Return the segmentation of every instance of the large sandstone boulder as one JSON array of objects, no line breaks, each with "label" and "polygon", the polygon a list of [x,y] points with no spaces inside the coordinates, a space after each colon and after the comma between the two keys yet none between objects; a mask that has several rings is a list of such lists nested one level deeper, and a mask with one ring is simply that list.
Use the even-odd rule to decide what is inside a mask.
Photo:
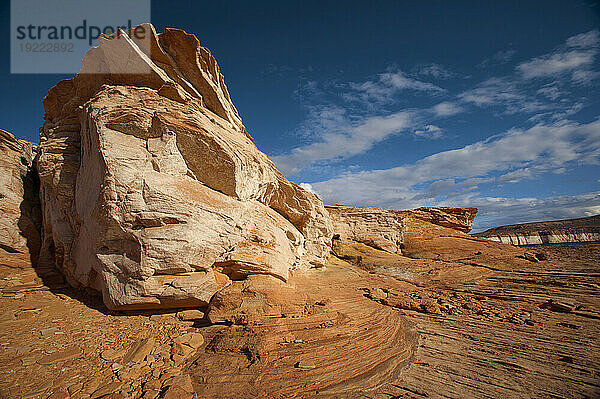
[{"label": "large sandstone boulder", "polygon": [[33,161],[35,154],[35,150],[32,144],[26,141],[17,139],[11,134],[0,129],[0,247],[10,252],[26,252],[30,250],[35,255],[39,249],[39,225],[40,221],[37,176],[34,170]]},{"label": "large sandstone boulder", "polygon": [[[130,309],[204,306],[228,281],[243,279],[252,274],[266,274],[287,281],[290,270],[323,265],[329,254],[332,229],[327,211],[317,196],[288,181],[254,145],[233,104],[215,60],[193,35],[172,28],[158,35],[151,25],[145,24],[150,40],[134,40],[125,35],[100,39],[100,45],[87,52],[79,74],[51,89],[44,100],[45,122],[41,131],[38,166],[40,176],[43,219],[43,258],[54,260],[71,284],[101,291],[106,305],[113,309]],[[123,63],[140,73],[122,74]]]}]

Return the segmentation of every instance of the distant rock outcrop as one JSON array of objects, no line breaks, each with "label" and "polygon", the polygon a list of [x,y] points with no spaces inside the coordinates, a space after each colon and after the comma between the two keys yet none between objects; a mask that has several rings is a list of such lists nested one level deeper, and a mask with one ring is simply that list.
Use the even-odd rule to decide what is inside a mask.
[{"label": "distant rock outcrop", "polygon": [[477,213],[477,208],[465,208],[443,207],[424,207],[409,211],[401,211],[405,214],[411,217],[429,222],[433,224],[457,230],[468,233],[472,230],[473,221]]},{"label": "distant rock outcrop", "polygon": [[[44,100],[45,122],[41,131],[38,167],[40,176],[43,219],[43,257],[54,260],[71,284],[101,290],[107,307],[114,309],[135,309],[204,306],[222,286],[252,274],[267,274],[286,281],[290,270],[324,265],[329,253],[332,227],[327,213],[319,197],[288,181],[253,143],[232,103],[217,63],[208,50],[200,45],[196,37],[174,28],[157,35],[150,24],[144,24],[149,41],[138,41],[125,35],[100,39],[100,46],[87,52],[78,76],[55,85]],[[147,74],[124,74],[111,72],[125,60],[135,69],[146,70]]]},{"label": "distant rock outcrop", "polygon": [[334,238],[362,243],[371,247],[393,253],[401,253],[403,238],[403,217],[396,212],[376,208],[366,207],[354,207],[339,205],[328,205],[326,208],[331,216],[334,229]]},{"label": "distant rock outcrop", "polygon": [[32,144],[26,141],[17,139],[11,134],[0,129],[0,247],[11,252],[30,252],[35,256],[39,250],[39,229],[40,221],[37,174],[35,172],[33,162],[35,154],[35,150]]},{"label": "distant rock outcrop", "polygon": [[450,231],[469,232],[472,227],[473,220],[477,212],[475,208],[426,207],[408,211],[390,210],[368,207],[355,207],[339,205],[327,205],[326,207],[331,217],[334,229],[334,253],[344,241],[363,244],[378,250],[401,255],[403,251],[405,234],[413,234],[415,228],[434,231],[439,226],[446,228]]},{"label": "distant rock outcrop", "polygon": [[589,242],[600,241],[600,215],[590,217],[553,221],[509,225],[493,228],[480,233],[473,234],[473,236],[519,246],[526,245]]}]

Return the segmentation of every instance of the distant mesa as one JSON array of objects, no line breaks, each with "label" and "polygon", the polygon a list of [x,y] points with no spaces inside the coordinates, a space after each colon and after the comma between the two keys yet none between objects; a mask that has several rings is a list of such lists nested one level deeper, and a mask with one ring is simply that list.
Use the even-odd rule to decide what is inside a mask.
[{"label": "distant mesa", "polygon": [[521,224],[507,225],[490,229],[480,233],[473,234],[473,236],[488,239],[518,246],[567,243],[580,243],[600,241],[600,215],[581,218]]}]

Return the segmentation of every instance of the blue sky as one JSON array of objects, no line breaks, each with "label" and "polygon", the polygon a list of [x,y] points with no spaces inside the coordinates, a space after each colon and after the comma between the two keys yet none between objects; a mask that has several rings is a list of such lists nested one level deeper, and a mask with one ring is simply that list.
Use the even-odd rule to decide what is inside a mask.
[{"label": "blue sky", "polygon": [[[152,1],[152,21],[159,31],[172,26],[194,33],[217,58],[233,100],[255,142],[290,179],[319,193],[325,202],[407,209],[428,205],[473,206],[480,208],[475,230],[502,224],[585,216],[600,213],[600,9],[593,1],[420,1],[343,2],[323,1],[241,2]],[[0,79],[4,93],[0,98],[0,128],[35,142],[43,114],[41,100],[49,88],[68,75],[10,75],[7,42],[1,42]],[[2,1],[2,27],[9,36],[9,1]]]}]

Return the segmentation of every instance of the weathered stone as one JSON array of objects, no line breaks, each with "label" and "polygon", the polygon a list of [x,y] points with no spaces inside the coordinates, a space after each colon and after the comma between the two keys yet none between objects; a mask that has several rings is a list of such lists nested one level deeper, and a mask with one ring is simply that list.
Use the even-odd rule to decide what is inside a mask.
[{"label": "weathered stone", "polygon": [[39,209],[38,180],[34,165],[35,149],[31,143],[16,139],[12,134],[0,129],[0,248],[13,252],[30,252],[36,257],[39,250],[39,230],[41,222],[41,217]]},{"label": "weathered stone", "polygon": [[115,381],[116,382],[112,382],[105,384],[104,384],[91,394],[91,399],[94,399],[103,397],[117,391],[121,388],[122,384],[121,382]]},{"label": "weathered stone", "polygon": [[532,262],[537,262],[539,261],[535,254],[530,252],[525,252],[523,256],[524,256],[524,258]]},{"label": "weathered stone", "polygon": [[40,335],[43,336],[53,335],[54,333],[58,331],[58,328],[52,327],[53,328],[48,328],[40,330]]},{"label": "weathered stone", "polygon": [[472,230],[473,221],[477,212],[477,208],[464,208],[442,207],[424,207],[409,211],[395,211],[410,217],[422,220],[437,225],[468,233]]},{"label": "weathered stone", "polygon": [[188,309],[190,310],[181,311],[177,313],[177,317],[181,320],[184,321],[188,321],[199,320],[203,319],[205,315],[202,311],[195,309]]},{"label": "weathered stone", "polygon": [[[151,35],[149,45],[144,41],[100,39],[100,46],[89,51],[83,61],[81,73],[51,89],[44,101],[46,111],[37,166],[40,173],[44,229],[42,255],[53,259],[72,285],[94,288],[102,292],[105,304],[113,309],[172,308],[205,306],[214,294],[232,279],[240,279],[252,274],[269,274],[286,281],[292,269],[323,265],[329,253],[332,227],[327,212],[317,196],[288,181],[256,147],[247,133],[232,103],[215,60],[193,35],[172,28],[157,36],[152,25],[143,25]],[[113,52],[130,55],[131,61],[147,69],[147,74],[110,74],[111,63],[116,62]]]},{"label": "weathered stone", "polygon": [[204,339],[202,335],[199,333],[188,333],[174,339],[174,342],[186,345],[194,349],[194,350],[198,348],[204,343]]},{"label": "weathered stone", "polygon": [[163,396],[161,397],[171,399],[186,398],[190,398],[194,397],[194,390],[190,376],[187,374],[173,377],[165,381],[164,386],[167,387]]},{"label": "weathered stone", "polygon": [[307,370],[316,368],[315,362],[307,360],[303,360],[298,362],[295,365],[295,367],[299,369],[303,369]]},{"label": "weathered stone", "polygon": [[108,361],[117,359],[124,356],[126,352],[126,350],[125,349],[117,350],[110,348],[111,349],[104,350],[101,354],[101,358]]},{"label": "weathered stone", "polygon": [[155,340],[153,337],[137,340],[129,349],[123,358],[123,363],[126,364],[130,362],[136,363],[140,363],[152,350],[154,348]]},{"label": "weathered stone", "polygon": [[77,359],[83,355],[82,349],[77,346],[71,346],[53,353],[49,354],[38,359],[37,363],[43,365],[48,365],[71,359]]},{"label": "weathered stone", "polygon": [[351,207],[339,205],[330,205],[326,207],[331,216],[334,229],[334,237],[343,240],[350,240],[362,243],[377,249],[383,250],[388,252],[397,253],[401,253],[403,222],[402,217],[393,211],[367,207]]},{"label": "weathered stone", "polygon": [[575,308],[575,304],[571,303],[568,303],[564,301],[550,300],[547,301],[547,302],[542,305],[542,307],[546,308],[552,311],[557,312],[567,313],[572,312]]}]

